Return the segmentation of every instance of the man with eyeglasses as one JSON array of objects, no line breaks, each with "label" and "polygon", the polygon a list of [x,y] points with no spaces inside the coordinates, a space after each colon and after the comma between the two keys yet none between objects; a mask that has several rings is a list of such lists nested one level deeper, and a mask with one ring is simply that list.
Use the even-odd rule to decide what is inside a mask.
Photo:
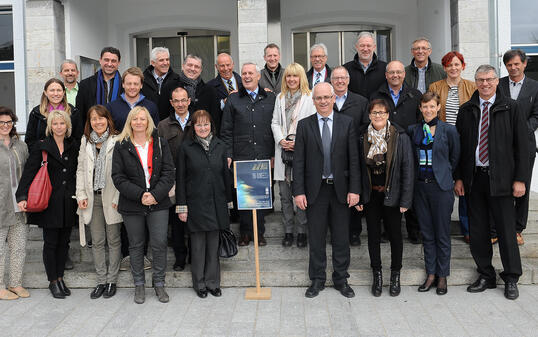
[{"label": "man with eyeglasses", "polygon": [[306,74],[308,81],[310,90],[317,84],[321,82],[330,82],[331,74],[331,68],[326,64],[327,60],[327,48],[324,43],[319,43],[313,45],[310,49],[310,62],[312,66]]},{"label": "man with eyeglasses", "polygon": [[293,166],[293,192],[295,204],[302,210],[306,210],[308,230],[309,264],[309,277],[312,282],[304,295],[309,298],[315,297],[324,289],[326,278],[326,242],[327,228],[331,227],[332,260],[333,270],[332,276],[335,289],[348,298],[354,297],[354,292],[347,282],[350,259],[349,236],[349,209],[359,203],[360,183],[360,171],[356,135],[352,117],[339,113],[334,113],[335,93],[331,84],[323,82],[315,86],[312,94],[317,113],[298,121]]},{"label": "man with eyeglasses", "polygon": [[442,65],[432,62],[430,58],[432,51],[431,44],[428,39],[424,37],[420,37],[413,42],[411,50],[413,57],[410,64],[405,69],[406,73],[405,82],[408,86],[419,90],[422,94],[426,92],[430,85],[432,83],[445,78],[447,76]]},{"label": "man with eyeglasses", "polygon": [[491,262],[493,253],[490,237],[490,214],[494,217],[499,241],[499,250],[504,270],[499,274],[505,283],[504,295],[508,299],[516,299],[519,295],[517,283],[522,271],[519,248],[517,244],[514,199],[525,195],[525,184],[529,178],[528,129],[524,115],[518,111],[517,103],[502,94],[498,86],[499,81],[496,69],[489,65],[480,65],[475,73],[475,81],[477,88],[470,100],[460,107],[456,123],[456,127],[460,136],[461,152],[459,163],[454,175],[456,181],[454,189],[457,195],[462,196],[468,194],[470,222],[470,247],[479,275],[478,279],[467,288],[468,292],[474,293],[496,288],[496,272]]},{"label": "man with eyeglasses", "polygon": [[[189,108],[191,101],[187,91],[184,87],[179,86],[172,90],[169,100],[174,110],[170,115],[158,124],[158,132],[159,136],[167,140],[175,165],[177,165],[177,152],[191,126]],[[186,223],[179,220],[178,214],[176,212],[176,207],[172,206],[169,211],[169,226],[171,227],[172,245],[175,256],[175,262],[172,268],[176,271],[180,271],[184,270],[188,253],[188,249],[185,243],[185,233]],[[175,201],[171,203],[175,206]]]}]

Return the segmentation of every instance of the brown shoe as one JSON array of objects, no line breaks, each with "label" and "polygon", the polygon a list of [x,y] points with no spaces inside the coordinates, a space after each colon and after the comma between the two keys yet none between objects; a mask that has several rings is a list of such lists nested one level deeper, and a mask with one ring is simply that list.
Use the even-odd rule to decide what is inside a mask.
[{"label": "brown shoe", "polygon": [[468,235],[464,235],[463,237],[463,241],[468,244],[470,244],[470,236]]},{"label": "brown shoe", "polygon": [[493,237],[492,239],[491,237],[491,244],[496,244],[498,242],[498,238],[497,237]]},{"label": "brown shoe", "polygon": [[248,246],[251,240],[248,234],[241,234],[240,239],[238,242],[238,246]]},{"label": "brown shoe", "polygon": [[258,237],[258,245],[261,246],[266,246],[267,244],[267,243],[263,235],[264,234],[260,234]]},{"label": "brown shoe", "polygon": [[521,233],[516,233],[516,236],[518,245],[522,245],[524,244],[524,240]]}]

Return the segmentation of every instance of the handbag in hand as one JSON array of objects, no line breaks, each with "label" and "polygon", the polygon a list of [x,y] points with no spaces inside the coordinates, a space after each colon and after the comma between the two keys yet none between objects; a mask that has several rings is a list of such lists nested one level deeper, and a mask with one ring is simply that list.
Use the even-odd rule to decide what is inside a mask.
[{"label": "handbag in hand", "polygon": [[220,230],[219,239],[219,256],[223,258],[229,258],[235,256],[238,252],[237,243],[236,238],[234,234],[229,228],[225,230]]},{"label": "handbag in hand", "polygon": [[28,191],[27,204],[27,212],[41,212],[48,208],[48,205],[52,190],[50,179],[48,172],[47,165],[48,164],[47,160],[48,156],[46,151],[42,151],[42,158],[41,167],[34,178],[32,182]]},{"label": "handbag in hand", "polygon": [[[289,151],[282,149],[281,152],[281,158],[283,163],[287,166],[292,167],[293,159],[293,151]],[[295,139],[295,134],[291,134],[287,136],[285,140],[288,141],[294,141]]]}]

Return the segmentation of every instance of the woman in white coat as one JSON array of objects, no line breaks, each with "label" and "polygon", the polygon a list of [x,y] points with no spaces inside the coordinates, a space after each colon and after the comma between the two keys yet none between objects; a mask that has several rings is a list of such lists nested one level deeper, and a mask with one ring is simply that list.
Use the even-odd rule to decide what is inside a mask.
[{"label": "woman in white coat", "polygon": [[[110,113],[103,105],[95,105],[89,109],[79,152],[76,182],[76,196],[78,204],[78,213],[84,223],[89,225],[93,243],[92,250],[97,277],[97,285],[89,296],[93,299],[101,297],[109,298],[115,295],[121,256],[121,243],[120,232],[122,217],[117,211],[119,193],[113,184],[111,176],[113,151],[117,133]],[[105,251],[105,242],[108,242],[109,252],[109,265],[107,270]]]},{"label": "woman in white coat", "polygon": [[[306,247],[307,242],[306,231],[306,213],[299,209],[294,210],[294,205],[291,187],[292,173],[292,165],[291,160],[293,153],[295,135],[298,121],[316,112],[309,87],[304,68],[300,64],[292,63],[286,67],[282,79],[281,91],[276,100],[271,124],[275,142],[274,180],[278,181],[283,215],[283,225],[286,233],[281,244],[285,247],[293,245],[293,234],[295,221],[297,225],[297,247]],[[286,164],[283,160],[283,151],[286,160]]]}]

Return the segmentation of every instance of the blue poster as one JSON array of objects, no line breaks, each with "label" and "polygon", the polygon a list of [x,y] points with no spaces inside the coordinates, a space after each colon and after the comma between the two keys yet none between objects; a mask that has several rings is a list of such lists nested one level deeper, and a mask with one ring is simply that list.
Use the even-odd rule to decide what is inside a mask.
[{"label": "blue poster", "polygon": [[251,160],[247,161],[234,161],[234,180],[237,191],[238,210],[265,209],[272,209],[272,196],[271,185],[272,181],[270,160]]}]

